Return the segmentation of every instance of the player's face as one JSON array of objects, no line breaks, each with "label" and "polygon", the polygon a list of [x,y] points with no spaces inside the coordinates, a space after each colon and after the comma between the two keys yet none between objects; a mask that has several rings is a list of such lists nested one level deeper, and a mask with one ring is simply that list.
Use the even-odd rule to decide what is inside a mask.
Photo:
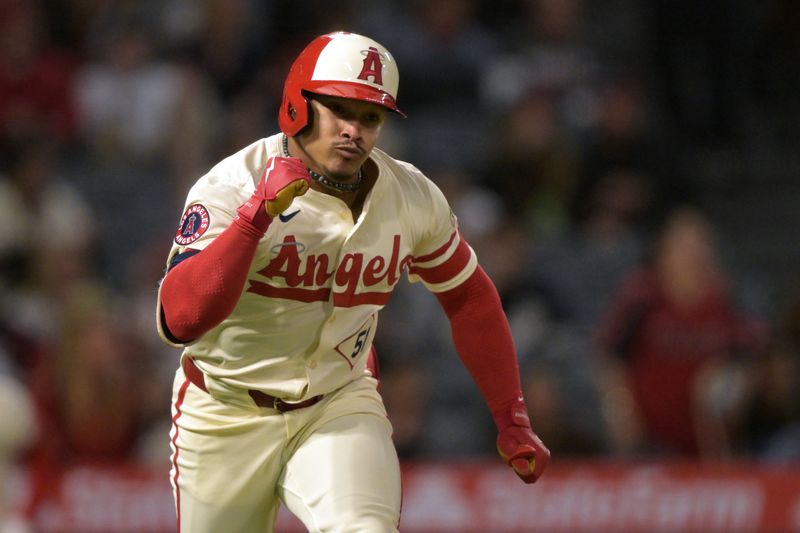
[{"label": "player's face", "polygon": [[313,127],[306,133],[302,134],[302,145],[307,155],[313,160],[310,166],[315,170],[335,180],[345,181],[355,175],[374,147],[379,135],[385,118],[386,110],[378,105],[360,101],[330,96],[315,95],[311,102],[313,113]]}]

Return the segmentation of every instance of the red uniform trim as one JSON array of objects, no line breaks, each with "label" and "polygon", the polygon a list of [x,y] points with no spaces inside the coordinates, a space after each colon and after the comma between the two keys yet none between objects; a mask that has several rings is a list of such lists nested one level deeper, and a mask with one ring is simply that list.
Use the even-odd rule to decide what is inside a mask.
[{"label": "red uniform trim", "polygon": [[179,474],[178,461],[179,450],[177,445],[178,431],[177,419],[182,415],[181,407],[185,398],[185,394],[190,382],[187,378],[179,390],[175,405],[176,412],[172,419],[172,423],[174,428],[174,434],[172,440],[173,445],[175,449],[172,459],[172,463],[175,471],[173,479],[175,490],[176,515],[177,521],[177,530],[181,531],[180,498],[180,491],[178,483]]},{"label": "red uniform trim", "polygon": [[409,266],[409,273],[417,275],[426,282],[433,284],[445,282],[453,278],[466,267],[471,257],[471,251],[465,240],[462,239],[453,253],[447,260],[439,265],[429,268],[413,265]]},{"label": "red uniform trim", "polygon": [[414,262],[418,263],[422,263],[430,261],[442,255],[447,251],[458,234],[455,230],[450,237],[447,243],[442,246],[434,251],[428,254],[419,257],[415,257]]},{"label": "red uniform trim", "polygon": [[[278,298],[309,303],[319,301],[328,301],[331,295],[331,288],[306,289],[287,287],[275,287],[263,282],[250,280],[250,287],[246,290],[248,292],[271,298]],[[390,299],[392,292],[366,292],[355,294],[333,292],[333,304],[338,307],[353,307],[359,305],[385,305]]]}]

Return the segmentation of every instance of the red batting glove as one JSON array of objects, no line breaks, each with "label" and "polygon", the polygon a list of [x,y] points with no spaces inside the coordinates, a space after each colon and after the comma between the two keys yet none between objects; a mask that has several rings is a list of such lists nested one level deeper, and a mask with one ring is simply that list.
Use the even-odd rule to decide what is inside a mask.
[{"label": "red batting glove", "polygon": [[267,161],[267,165],[251,198],[237,209],[238,217],[248,221],[261,231],[265,233],[273,218],[287,209],[295,197],[305,194],[310,185],[310,176],[306,167],[301,159],[293,157],[272,157]]},{"label": "red batting glove", "polygon": [[532,430],[526,405],[521,397],[506,408],[492,413],[499,432],[497,439],[497,449],[502,458],[525,483],[534,483],[541,475],[550,459],[551,453],[544,444]]}]

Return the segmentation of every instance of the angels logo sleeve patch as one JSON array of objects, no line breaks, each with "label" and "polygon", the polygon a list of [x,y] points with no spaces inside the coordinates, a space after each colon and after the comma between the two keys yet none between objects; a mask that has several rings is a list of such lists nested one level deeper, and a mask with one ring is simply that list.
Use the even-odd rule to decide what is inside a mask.
[{"label": "angels logo sleeve patch", "polygon": [[193,204],[187,208],[182,217],[174,239],[177,244],[183,246],[193,243],[203,235],[209,227],[210,221],[210,216],[208,211],[202,204]]}]

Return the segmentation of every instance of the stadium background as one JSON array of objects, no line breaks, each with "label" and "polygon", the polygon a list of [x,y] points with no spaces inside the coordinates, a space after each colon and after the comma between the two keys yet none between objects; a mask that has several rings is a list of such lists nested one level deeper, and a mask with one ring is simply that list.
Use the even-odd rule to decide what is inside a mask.
[{"label": "stadium background", "polygon": [[[448,326],[433,297],[404,283],[385,310],[377,343],[385,378],[383,390],[406,471],[403,526],[406,531],[506,531],[595,529],[800,529],[800,322],[799,245],[800,6],[791,0],[471,0],[399,1],[171,0],[0,0],[0,448],[7,461],[5,526],[47,531],[159,531],[171,524],[168,469],[169,392],[178,354],[158,341],[153,326],[154,297],[187,188],[213,161],[276,130],[276,108],[290,61],[317,34],[344,28],[372,36],[394,52],[402,74],[398,103],[410,118],[388,121],[380,146],[415,164],[446,191],[467,237],[500,290],[520,351],[521,368],[535,428],[553,450],[552,470],[539,485],[523,488],[497,464],[490,416],[450,347]],[[720,280],[733,294],[733,307],[752,333],[742,351],[731,355],[697,392],[726,422],[723,438],[690,451],[668,451],[651,442],[634,446],[614,418],[596,339],[623,280],[652,256],[664,222],[689,205],[702,220],[721,263]],[[27,431],[25,413],[32,413],[35,430]]]}]

